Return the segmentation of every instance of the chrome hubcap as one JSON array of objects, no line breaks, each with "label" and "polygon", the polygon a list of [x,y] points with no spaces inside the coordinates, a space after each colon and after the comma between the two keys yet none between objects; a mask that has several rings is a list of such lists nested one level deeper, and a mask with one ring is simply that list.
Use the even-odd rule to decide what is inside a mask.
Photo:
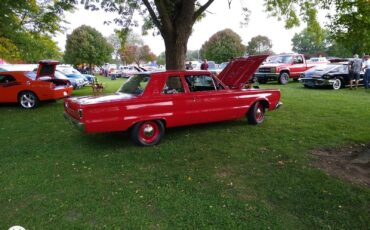
[{"label": "chrome hubcap", "polygon": [[29,94],[25,94],[23,95],[22,95],[21,99],[21,103],[23,107],[28,108],[32,108],[35,104],[35,97],[33,95]]},{"label": "chrome hubcap", "polygon": [[153,136],[154,132],[154,128],[150,125],[148,125],[143,129],[143,133],[146,137],[150,137]]}]

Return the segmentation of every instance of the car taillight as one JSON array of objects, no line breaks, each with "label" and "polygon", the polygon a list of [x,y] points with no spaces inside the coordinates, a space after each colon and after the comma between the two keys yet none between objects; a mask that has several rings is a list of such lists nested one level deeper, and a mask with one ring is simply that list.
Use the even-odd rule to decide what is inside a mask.
[{"label": "car taillight", "polygon": [[83,116],[83,110],[82,109],[78,109],[78,113],[80,120]]}]

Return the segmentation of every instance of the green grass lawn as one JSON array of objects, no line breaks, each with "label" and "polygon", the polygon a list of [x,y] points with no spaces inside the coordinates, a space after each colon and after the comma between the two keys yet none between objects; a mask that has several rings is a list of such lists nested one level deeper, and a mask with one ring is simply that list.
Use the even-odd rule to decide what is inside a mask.
[{"label": "green grass lawn", "polygon": [[[251,126],[243,119],[234,121],[169,129],[160,145],[147,148],[133,146],[126,133],[114,133],[86,135],[77,131],[63,119],[63,101],[43,103],[35,110],[24,110],[15,105],[0,105],[0,229],[6,229],[17,224],[30,229],[236,229],[370,229],[370,189],[328,176],[324,172],[310,167],[311,156],[310,151],[317,148],[338,147],[356,143],[368,143],[370,139],[370,95],[363,88],[351,91],[347,89],[337,91],[322,89],[304,89],[301,84],[292,82],[287,85],[268,84],[261,87],[281,88],[284,106],[277,111],[267,113],[266,122],[258,126]],[[114,81],[100,77],[100,81],[106,81],[107,92],[113,92],[123,83],[122,78]],[[74,91],[74,95],[91,95],[92,89],[88,88]]]}]

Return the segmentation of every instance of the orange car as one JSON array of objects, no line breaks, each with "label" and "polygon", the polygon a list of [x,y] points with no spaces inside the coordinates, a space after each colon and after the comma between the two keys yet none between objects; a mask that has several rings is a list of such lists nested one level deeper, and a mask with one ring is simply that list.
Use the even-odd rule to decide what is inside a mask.
[{"label": "orange car", "polygon": [[39,61],[39,65],[37,72],[27,71],[0,71],[0,103],[19,103],[21,107],[28,109],[34,108],[38,105],[39,101],[55,100],[70,96],[72,94],[73,88],[68,80],[56,79],[54,75],[56,66],[60,62],[48,60]]}]

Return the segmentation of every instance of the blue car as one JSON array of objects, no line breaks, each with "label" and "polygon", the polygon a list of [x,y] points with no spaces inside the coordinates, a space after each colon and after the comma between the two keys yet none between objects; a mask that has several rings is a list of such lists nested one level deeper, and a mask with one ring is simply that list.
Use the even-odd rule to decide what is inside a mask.
[{"label": "blue car", "polygon": [[55,73],[56,73],[56,77],[67,77],[68,79],[71,83],[74,89],[82,88],[83,87],[87,84],[86,82],[87,80],[82,76],[74,74],[70,74],[67,70],[63,71],[65,69],[57,69]]},{"label": "blue car", "polygon": [[84,85],[90,84],[94,82],[95,80],[95,76],[87,74],[82,74],[77,70],[73,68],[68,66],[69,67],[58,66],[57,69],[58,70],[65,74],[68,77],[74,78],[78,78],[83,79]]}]

